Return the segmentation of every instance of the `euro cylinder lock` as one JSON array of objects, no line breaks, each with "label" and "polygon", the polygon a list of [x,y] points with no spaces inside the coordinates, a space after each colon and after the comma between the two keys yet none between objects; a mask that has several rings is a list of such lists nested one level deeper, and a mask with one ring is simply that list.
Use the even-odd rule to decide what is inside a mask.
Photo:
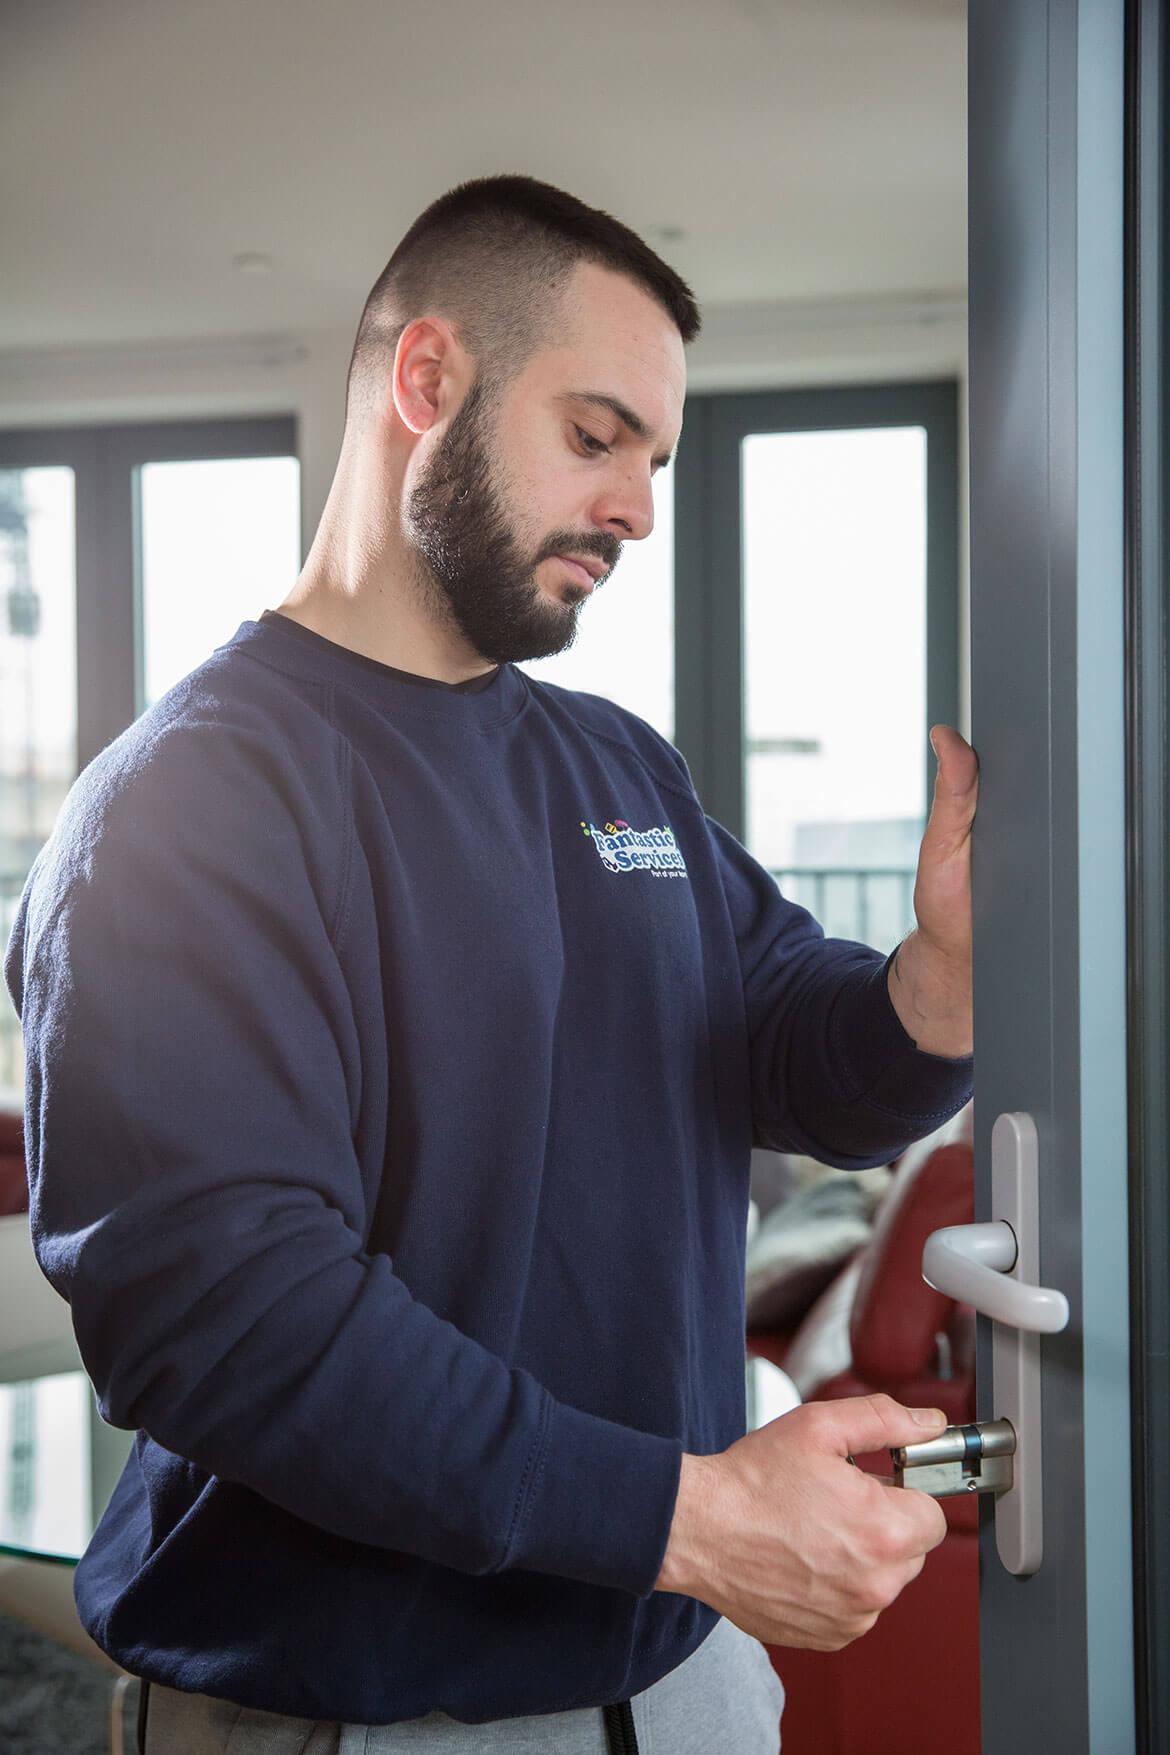
[{"label": "euro cylinder lock", "polygon": [[1004,1493],[1013,1486],[1013,1464],[1016,1448],[1016,1431],[1009,1420],[1002,1419],[947,1428],[934,1439],[891,1449],[895,1486],[914,1488],[939,1498],[977,1492]]}]

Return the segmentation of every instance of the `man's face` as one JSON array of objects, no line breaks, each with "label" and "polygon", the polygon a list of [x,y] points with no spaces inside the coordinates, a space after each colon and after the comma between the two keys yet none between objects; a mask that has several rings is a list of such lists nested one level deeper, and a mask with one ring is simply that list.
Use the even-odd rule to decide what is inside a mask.
[{"label": "man's face", "polygon": [[[548,657],[573,645],[579,610],[594,586],[557,556],[573,553],[605,564],[604,579],[614,569],[625,539],[641,540],[653,529],[652,478],[677,441],[685,392],[683,345],[675,323],[650,295],[622,276],[587,263],[576,270],[565,299],[565,338],[534,356],[497,398],[477,377],[407,495],[404,526],[422,564],[423,588],[484,659],[502,662]],[[644,428],[635,433],[615,410],[589,396],[613,399]]]}]

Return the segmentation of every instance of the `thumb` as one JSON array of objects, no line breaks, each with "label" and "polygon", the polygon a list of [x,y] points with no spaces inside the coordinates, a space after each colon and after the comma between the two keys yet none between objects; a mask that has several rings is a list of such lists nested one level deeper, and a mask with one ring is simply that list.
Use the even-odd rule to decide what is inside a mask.
[{"label": "thumb", "polygon": [[938,1436],[948,1424],[945,1414],[939,1409],[909,1409],[883,1393],[818,1404],[819,1409],[832,1416],[824,1420],[822,1429],[834,1452],[843,1457],[854,1454],[863,1454],[920,1442]]}]

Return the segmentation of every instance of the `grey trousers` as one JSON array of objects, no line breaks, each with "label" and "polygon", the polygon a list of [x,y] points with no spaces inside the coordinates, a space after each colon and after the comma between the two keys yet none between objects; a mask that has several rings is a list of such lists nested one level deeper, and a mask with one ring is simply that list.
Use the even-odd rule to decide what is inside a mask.
[{"label": "grey trousers", "polygon": [[[146,1755],[398,1755],[398,1751],[439,1755],[608,1755],[602,1709],[590,1708],[465,1724],[439,1711],[389,1725],[368,1726],[282,1716],[201,1694],[150,1684],[145,1745]],[[713,1750],[735,1751],[735,1755],[778,1755],[784,1691],[762,1644],[722,1617],[703,1643],[683,1663],[630,1701],[640,1755],[710,1755]]]}]

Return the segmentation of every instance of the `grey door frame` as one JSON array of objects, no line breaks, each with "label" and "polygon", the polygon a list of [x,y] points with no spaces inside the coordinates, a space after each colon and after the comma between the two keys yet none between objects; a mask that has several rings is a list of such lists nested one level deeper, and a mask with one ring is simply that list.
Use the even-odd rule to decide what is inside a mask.
[{"label": "grey door frame", "polygon": [[[1011,1577],[997,1558],[990,1504],[981,1506],[981,1649],[984,1751],[993,1755],[1057,1748],[1065,1755],[1127,1755],[1135,1748],[1128,1238],[1124,445],[1124,0],[974,0],[969,12],[972,739],[981,759],[981,797],[974,838],[976,1218],[991,1220],[990,1134],[999,1113],[1030,1112],[1040,1135],[1040,1278],[1070,1298],[1069,1329],[1043,1340],[1044,1562],[1031,1579]],[[988,1324],[979,1322],[979,1415],[995,1417]]]},{"label": "grey door frame", "polygon": [[1133,1397],[1134,1401],[1135,1651],[1138,1747],[1146,1755],[1170,1749],[1170,1511],[1170,1096],[1167,1086],[1166,1044],[1170,1037],[1170,704],[1170,611],[1166,602],[1165,513],[1170,447],[1166,444],[1168,341],[1165,204],[1168,193],[1170,41],[1164,0],[1134,0],[1128,18],[1126,391],[1127,495],[1127,812],[1130,828],[1128,944]]}]

